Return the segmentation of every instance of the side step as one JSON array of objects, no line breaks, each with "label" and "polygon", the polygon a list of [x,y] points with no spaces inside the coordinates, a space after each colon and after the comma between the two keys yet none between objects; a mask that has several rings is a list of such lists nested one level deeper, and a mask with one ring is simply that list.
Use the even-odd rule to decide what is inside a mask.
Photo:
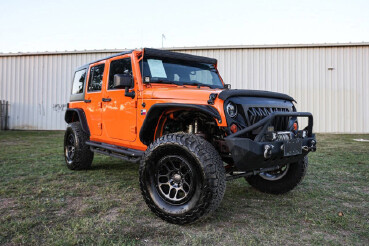
[{"label": "side step", "polygon": [[123,160],[135,163],[138,163],[141,159],[141,158],[144,153],[144,151],[126,148],[114,145],[103,143],[90,141],[86,141],[86,144],[90,146],[91,151],[113,157],[119,158]]}]

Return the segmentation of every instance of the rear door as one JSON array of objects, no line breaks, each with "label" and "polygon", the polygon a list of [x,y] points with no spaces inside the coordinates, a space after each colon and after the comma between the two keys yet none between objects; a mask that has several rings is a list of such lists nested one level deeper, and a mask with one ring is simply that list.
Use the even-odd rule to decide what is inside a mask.
[{"label": "rear door", "polygon": [[[103,119],[104,131],[107,133],[108,137],[119,140],[131,141],[135,141],[137,133],[136,122],[136,118],[137,102],[136,98],[126,97],[125,94],[125,89],[113,89],[114,75],[117,74],[128,74],[132,75],[132,67],[130,55],[126,55],[126,56],[115,58],[109,61],[109,68],[106,86],[104,95],[103,110]],[[134,82],[133,85],[131,89],[134,89]]]},{"label": "rear door", "polygon": [[102,86],[105,73],[105,61],[95,64],[90,67],[87,86],[85,97],[86,108],[85,112],[89,127],[91,136],[100,136],[102,133],[102,121],[101,123],[102,115]]}]

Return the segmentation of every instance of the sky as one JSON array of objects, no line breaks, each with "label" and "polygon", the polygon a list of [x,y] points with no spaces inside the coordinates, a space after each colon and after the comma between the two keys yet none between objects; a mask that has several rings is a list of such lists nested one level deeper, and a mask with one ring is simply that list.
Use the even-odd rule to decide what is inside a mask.
[{"label": "sky", "polygon": [[0,0],[0,52],[26,52],[107,49],[117,49],[151,47],[158,48],[162,47],[162,33],[166,37],[163,41],[164,47],[177,47],[227,45],[293,44],[324,43],[369,42],[369,0],[353,0],[349,1],[333,0],[314,0],[304,1],[278,0],[272,1],[258,0],[230,1],[185,0],[179,1],[159,0],[153,1],[143,0],[139,1],[111,0],[72,0],[47,1],[37,0]]}]

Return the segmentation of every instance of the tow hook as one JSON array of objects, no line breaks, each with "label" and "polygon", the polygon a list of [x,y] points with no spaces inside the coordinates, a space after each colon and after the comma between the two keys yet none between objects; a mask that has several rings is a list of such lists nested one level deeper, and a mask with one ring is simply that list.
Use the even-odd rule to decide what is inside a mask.
[{"label": "tow hook", "polygon": [[310,151],[315,152],[316,150],[316,142],[315,140],[311,140],[310,145],[311,146],[304,146],[303,145],[302,150],[308,152],[306,151]]},{"label": "tow hook", "polygon": [[310,144],[311,144],[310,148],[312,152],[315,152],[316,150],[316,141],[315,140],[311,140]]},{"label": "tow hook", "polygon": [[264,158],[267,159],[271,158],[272,152],[272,150],[274,146],[270,145],[265,145],[264,148]]}]

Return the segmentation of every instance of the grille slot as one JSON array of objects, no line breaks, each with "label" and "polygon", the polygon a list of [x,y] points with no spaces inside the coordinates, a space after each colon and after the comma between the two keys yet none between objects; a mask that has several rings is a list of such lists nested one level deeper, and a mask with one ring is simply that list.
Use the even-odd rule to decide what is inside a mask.
[{"label": "grille slot", "polygon": [[[247,116],[249,121],[249,125],[252,125],[256,123],[264,118],[274,112],[289,112],[289,109],[287,108],[266,107],[265,107],[249,107],[247,111]],[[272,124],[274,127],[275,131],[280,131],[287,130],[288,125],[289,121],[289,116],[284,116],[282,117],[277,117],[273,120]]]}]

